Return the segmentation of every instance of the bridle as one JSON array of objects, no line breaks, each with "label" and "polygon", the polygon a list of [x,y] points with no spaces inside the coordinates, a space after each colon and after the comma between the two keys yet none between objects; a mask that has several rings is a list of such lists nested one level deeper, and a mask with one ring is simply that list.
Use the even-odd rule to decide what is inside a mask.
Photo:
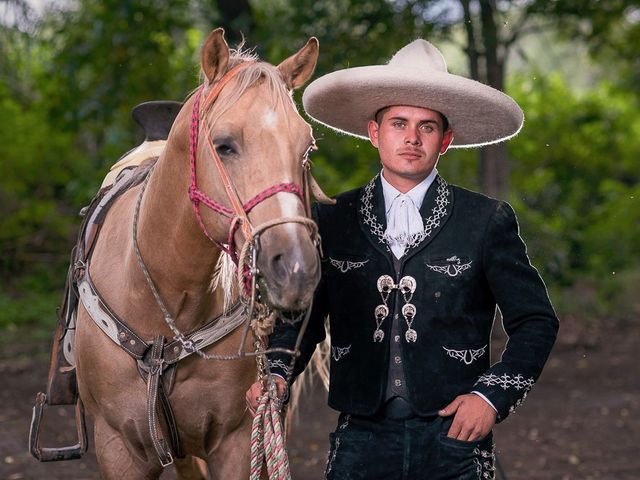
[{"label": "bridle", "polygon": [[[235,246],[234,237],[239,227],[242,231],[246,245],[240,250],[249,252],[248,246],[255,249],[258,236],[270,227],[286,223],[296,223],[306,225],[313,239],[317,243],[318,239],[317,226],[309,217],[310,212],[309,199],[309,176],[310,164],[308,158],[315,145],[310,145],[302,159],[304,189],[292,182],[284,182],[273,185],[260,192],[246,202],[242,203],[225,167],[212,143],[209,124],[205,122],[204,126],[207,149],[213,161],[231,205],[231,209],[214,200],[204,192],[198,188],[196,169],[201,113],[209,108],[229,81],[243,69],[254,63],[249,61],[241,63],[232,68],[211,88],[201,108],[201,100],[204,90],[204,85],[199,88],[195,94],[192,111],[190,135],[190,154],[191,184],[189,188],[189,195],[198,224],[206,237],[220,249],[229,255],[238,268],[238,275],[244,279],[244,295],[250,295],[250,277],[258,273],[254,265],[251,270],[246,264],[246,258],[239,256]],[[306,217],[298,216],[283,217],[254,227],[247,216],[253,208],[270,197],[282,192],[296,195],[303,202]],[[226,245],[214,239],[205,226],[200,210],[201,203],[213,211],[230,219],[230,226]]]},{"label": "bridle", "polygon": [[[317,198],[319,190],[310,173],[309,153],[316,148],[313,143],[302,157],[303,177],[303,188],[293,183],[279,183],[264,190],[246,202],[242,203],[224,165],[212,144],[209,125],[205,123],[207,146],[231,204],[231,208],[218,203],[197,187],[196,164],[201,112],[206,110],[235,75],[254,62],[243,62],[230,69],[212,86],[201,108],[200,102],[204,91],[204,85],[196,91],[192,111],[192,119],[190,131],[190,154],[191,182],[188,192],[199,225],[205,236],[223,252],[227,253],[237,266],[237,276],[240,298],[245,305],[248,318],[237,353],[230,355],[217,355],[204,353],[178,329],[159,292],[142,257],[137,239],[137,227],[142,199],[154,168],[151,168],[143,184],[135,207],[133,227],[133,245],[138,262],[147,283],[163,315],[165,322],[185,350],[195,353],[206,360],[232,360],[247,356],[262,356],[270,351],[290,354],[294,362],[300,342],[299,337],[294,350],[282,349],[265,350],[260,339],[275,319],[276,312],[256,299],[256,279],[259,273],[257,266],[257,248],[260,235],[269,228],[286,223],[298,223],[307,227],[315,245],[320,247],[320,240],[316,223],[310,217],[310,190]],[[280,192],[294,193],[303,203],[306,216],[293,216],[276,218],[254,227],[247,216],[256,205]],[[206,228],[200,212],[201,203],[213,211],[230,219],[230,225],[227,245],[215,240]],[[243,347],[251,325],[261,347],[255,352],[243,352]],[[239,255],[235,247],[234,238],[237,228],[241,228],[245,239]],[[300,338],[306,328],[311,308],[304,312]]]}]

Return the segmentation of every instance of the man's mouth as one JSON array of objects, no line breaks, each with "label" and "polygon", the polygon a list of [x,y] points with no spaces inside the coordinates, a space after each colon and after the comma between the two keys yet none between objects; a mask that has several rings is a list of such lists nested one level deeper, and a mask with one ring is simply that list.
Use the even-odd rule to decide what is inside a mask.
[{"label": "man's mouth", "polygon": [[398,152],[399,156],[406,158],[412,159],[416,159],[421,158],[422,155],[420,151],[414,150],[402,150]]}]

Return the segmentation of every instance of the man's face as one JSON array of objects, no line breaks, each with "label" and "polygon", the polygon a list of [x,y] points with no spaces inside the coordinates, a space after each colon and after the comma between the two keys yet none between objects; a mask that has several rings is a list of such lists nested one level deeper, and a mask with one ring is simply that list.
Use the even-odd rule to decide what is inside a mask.
[{"label": "man's face", "polygon": [[401,192],[406,192],[426,178],[436,165],[440,154],[445,153],[453,138],[451,128],[443,133],[443,117],[436,111],[424,108],[408,106],[391,106],[382,111],[378,116],[379,124],[373,120],[369,121],[368,128],[370,141],[379,151],[385,179]]}]

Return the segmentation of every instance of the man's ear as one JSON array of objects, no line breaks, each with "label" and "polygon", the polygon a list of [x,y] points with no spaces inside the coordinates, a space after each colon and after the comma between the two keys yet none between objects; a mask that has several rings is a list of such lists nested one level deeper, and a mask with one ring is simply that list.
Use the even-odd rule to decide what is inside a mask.
[{"label": "man's ear", "polygon": [[450,127],[448,130],[444,132],[442,141],[440,149],[440,154],[445,154],[448,149],[450,145],[454,138],[452,129]]},{"label": "man's ear", "polygon": [[378,148],[379,144],[379,127],[378,123],[374,120],[370,120],[368,123],[368,133],[371,144],[375,147]]}]

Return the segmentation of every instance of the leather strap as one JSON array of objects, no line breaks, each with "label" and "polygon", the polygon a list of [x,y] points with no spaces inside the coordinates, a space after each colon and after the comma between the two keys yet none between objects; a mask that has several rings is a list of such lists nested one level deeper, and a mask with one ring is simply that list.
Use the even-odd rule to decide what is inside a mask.
[{"label": "leather strap", "polygon": [[[150,344],[137,335],[131,328],[110,309],[93,283],[87,268],[83,277],[78,285],[80,300],[94,322],[110,339],[137,360],[142,359],[147,351]],[[233,331],[245,321],[246,314],[244,305],[238,302],[226,313],[215,317],[201,327],[185,336],[186,340],[190,340],[201,350],[223,338]],[[195,352],[191,350],[184,349],[180,341],[173,340],[164,345],[163,357],[166,364],[171,365]]]},{"label": "leather strap", "polygon": [[[83,277],[78,285],[78,289],[80,300],[94,322],[109,338],[122,348],[137,361],[140,373],[147,384],[147,409],[150,434],[154,448],[163,467],[170,465],[173,461],[172,450],[177,458],[183,457],[176,421],[168,397],[169,387],[175,368],[170,369],[171,374],[167,383],[163,383],[162,376],[171,367],[176,365],[178,361],[195,352],[183,348],[181,343],[177,340],[166,343],[164,337],[160,335],[154,338],[153,343],[148,343],[140,337],[110,309],[91,280],[89,269],[85,268]],[[244,322],[246,313],[242,304],[238,303],[226,314],[217,316],[198,329],[187,335],[187,339],[202,349],[216,342],[234,330]],[[159,413],[163,417],[168,433],[170,446],[162,435],[162,426],[157,423]]]},{"label": "leather strap", "polygon": [[[152,442],[162,466],[165,467],[173,463],[173,457],[171,453],[171,449],[164,438],[161,432],[161,428],[158,424],[159,419],[158,414],[160,407],[158,403],[160,394],[160,381],[164,368],[164,361],[162,357],[163,352],[164,338],[162,335],[158,335],[154,340],[151,347],[151,353],[149,359],[145,363],[149,370],[147,380],[147,400],[148,422],[149,429]],[[171,419],[175,421],[172,414]],[[171,423],[167,420],[167,424]]]}]

